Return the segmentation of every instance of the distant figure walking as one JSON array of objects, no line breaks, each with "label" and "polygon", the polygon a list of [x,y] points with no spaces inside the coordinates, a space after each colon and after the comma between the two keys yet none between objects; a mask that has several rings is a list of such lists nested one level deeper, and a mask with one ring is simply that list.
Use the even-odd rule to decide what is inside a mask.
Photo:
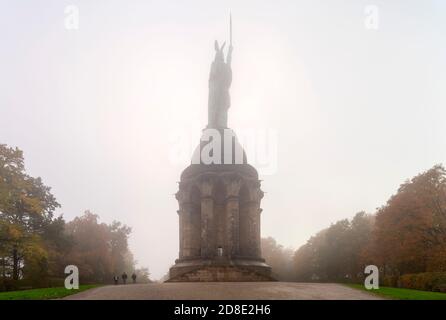
[{"label": "distant figure walking", "polygon": [[113,278],[115,286],[116,284],[117,286],[119,279],[119,277],[115,275]]},{"label": "distant figure walking", "polygon": [[132,277],[133,282],[135,285],[136,281],[137,276],[134,272],[131,277]]},{"label": "distant figure walking", "polygon": [[123,283],[126,284],[126,281],[128,277],[126,273],[124,272],[121,276]]}]

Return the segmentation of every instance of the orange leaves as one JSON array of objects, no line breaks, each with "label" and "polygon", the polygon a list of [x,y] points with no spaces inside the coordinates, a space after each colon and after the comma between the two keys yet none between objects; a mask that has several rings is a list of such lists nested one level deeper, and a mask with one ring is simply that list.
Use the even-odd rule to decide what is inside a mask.
[{"label": "orange leaves", "polygon": [[385,275],[397,277],[402,274],[430,271],[446,271],[446,171],[441,165],[437,165],[432,168],[403,183],[395,195],[391,196],[387,203],[378,210],[373,218],[367,222],[364,215],[359,214],[348,225],[348,221],[342,220],[312,238],[295,253],[295,267],[300,280],[310,280],[314,274],[320,279],[334,280],[341,277],[342,273],[351,274],[363,272],[360,267],[366,264],[374,264],[380,267]]},{"label": "orange leaves", "polygon": [[99,222],[99,217],[87,210],[83,216],[77,217],[66,225],[67,234],[73,239],[73,245],[69,254],[68,263],[77,265],[82,272],[81,277],[90,281],[110,281],[114,275],[120,274],[124,271],[133,272],[133,259],[129,253],[127,239],[131,229],[117,221],[109,225]]},{"label": "orange leaves", "polygon": [[384,207],[377,212],[374,240],[376,247],[375,258],[389,265],[399,273],[418,272],[425,271],[431,255],[441,255],[442,248],[445,244],[446,228],[446,172],[442,166],[434,166],[433,168],[417,176],[401,185],[396,195],[392,196]]}]

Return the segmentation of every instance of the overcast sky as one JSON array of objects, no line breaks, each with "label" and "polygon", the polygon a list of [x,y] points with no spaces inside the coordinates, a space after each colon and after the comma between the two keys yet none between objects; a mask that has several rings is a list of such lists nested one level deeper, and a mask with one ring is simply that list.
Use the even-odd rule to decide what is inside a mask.
[{"label": "overcast sky", "polygon": [[[88,209],[99,215],[104,222],[119,220],[134,228],[129,245],[140,265],[149,267],[154,279],[163,276],[178,255],[178,204],[174,197],[180,175],[186,164],[171,160],[175,135],[182,132],[188,137],[198,137],[207,120],[207,84],[214,40],[228,40],[228,14],[232,9],[234,32],[232,104],[229,114],[229,126],[238,130],[272,131],[277,133],[277,169],[261,177],[265,197],[262,203],[262,236],[272,236],[283,245],[297,248],[316,232],[339,219],[352,217],[358,211],[372,212],[385,203],[403,181],[446,159],[446,75],[446,3],[442,1],[401,0],[383,1],[314,1],[178,1],[50,0],[28,1],[0,0],[0,142],[23,149],[29,174],[42,177],[62,205],[59,211],[68,221]],[[76,5],[79,10],[79,28],[71,31],[65,27],[67,5]],[[379,15],[378,29],[366,28],[366,5],[375,5]]]}]

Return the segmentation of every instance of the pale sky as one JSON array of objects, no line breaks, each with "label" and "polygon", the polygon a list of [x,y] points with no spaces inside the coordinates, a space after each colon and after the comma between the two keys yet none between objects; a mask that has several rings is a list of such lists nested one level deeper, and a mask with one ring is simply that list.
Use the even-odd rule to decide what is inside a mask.
[{"label": "pale sky", "polygon": [[[371,1],[350,0],[300,1],[222,1],[48,0],[30,1],[0,0],[0,88],[0,142],[23,149],[29,174],[41,176],[63,206],[59,211],[68,221],[89,209],[108,222],[116,219],[133,227],[129,245],[140,265],[149,267],[154,279],[163,276],[178,255],[178,205],[174,197],[181,172],[186,165],[171,162],[172,133],[185,132],[198,137],[207,120],[207,84],[214,40],[228,41],[228,15],[232,10],[234,30],[232,105],[229,111],[229,126],[236,129],[273,130],[277,133],[277,171],[261,177],[265,196],[262,202],[262,236],[272,236],[283,245],[297,248],[316,232],[339,219],[352,217],[358,211],[372,212],[385,203],[403,181],[437,164],[446,162],[446,89],[446,2],[413,0]],[[64,10],[68,4],[79,8],[79,30],[66,30]],[[366,5],[374,5],[379,10],[378,30],[365,28]]]}]

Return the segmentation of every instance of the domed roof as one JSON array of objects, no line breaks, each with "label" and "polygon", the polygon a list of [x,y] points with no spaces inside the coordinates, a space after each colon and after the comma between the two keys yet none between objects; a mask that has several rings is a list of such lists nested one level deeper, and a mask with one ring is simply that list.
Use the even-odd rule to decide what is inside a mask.
[{"label": "domed roof", "polygon": [[235,133],[232,129],[222,129],[206,128],[203,132],[200,143],[196,148],[192,156],[191,165],[184,170],[181,176],[181,180],[206,172],[238,172],[244,176],[248,176],[252,178],[258,179],[258,174],[256,169],[247,163],[247,159],[245,151],[239,142]]},{"label": "domed roof", "polygon": [[225,129],[206,128],[203,131],[200,141],[193,154],[191,161],[192,164],[204,164],[208,165],[213,164],[217,165],[220,164],[232,165],[237,164],[247,164],[247,159],[245,151],[239,142],[235,133],[232,129],[224,128]]}]

